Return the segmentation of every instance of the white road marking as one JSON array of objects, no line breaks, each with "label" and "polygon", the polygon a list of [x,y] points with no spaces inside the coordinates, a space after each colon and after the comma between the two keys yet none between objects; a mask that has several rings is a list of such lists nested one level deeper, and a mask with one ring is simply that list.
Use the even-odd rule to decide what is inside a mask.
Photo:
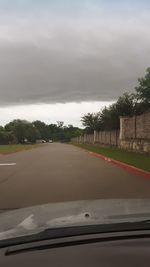
[{"label": "white road marking", "polygon": [[0,163],[0,166],[15,166],[17,164],[15,163]]}]

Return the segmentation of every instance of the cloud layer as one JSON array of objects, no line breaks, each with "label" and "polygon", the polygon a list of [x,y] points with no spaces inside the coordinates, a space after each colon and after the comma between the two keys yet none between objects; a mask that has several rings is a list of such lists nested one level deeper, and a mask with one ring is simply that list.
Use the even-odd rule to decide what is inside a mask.
[{"label": "cloud layer", "polygon": [[[83,1],[81,6],[77,1],[74,11],[72,6],[64,8],[60,11],[59,0],[54,6],[50,5],[50,1],[38,1],[46,4],[42,6],[36,5],[36,1],[32,1],[32,8],[28,7],[29,1],[16,1],[16,6],[9,6],[8,1],[2,5],[2,0],[0,4],[3,8],[0,11],[0,105],[3,106],[15,104],[42,103],[59,103],[89,101],[112,101],[125,91],[131,91],[135,87],[137,78],[144,74],[145,68],[149,67],[150,57],[150,37],[149,33],[150,19],[150,10],[145,6],[133,8],[126,4],[126,9],[117,6],[116,0],[112,9],[102,2],[98,5],[98,1]],[[66,5],[70,1],[65,1]],[[26,8],[20,9],[25,5]]]}]

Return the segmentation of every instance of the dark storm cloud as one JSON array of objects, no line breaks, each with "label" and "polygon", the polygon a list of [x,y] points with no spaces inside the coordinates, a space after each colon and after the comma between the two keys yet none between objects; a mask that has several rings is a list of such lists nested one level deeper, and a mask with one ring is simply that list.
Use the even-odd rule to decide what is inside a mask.
[{"label": "dark storm cloud", "polygon": [[120,14],[108,15],[99,11],[96,15],[89,13],[92,6],[92,11],[96,9],[95,5],[87,5],[86,12],[81,15],[76,17],[50,14],[46,11],[40,13],[24,14],[7,12],[0,17],[0,106],[15,104],[26,103],[44,103],[92,101],[102,101],[113,100],[125,91],[132,91],[135,86],[138,76],[142,76],[150,61],[150,44],[149,27],[150,23],[149,12],[144,10],[143,12],[136,10],[135,14]]}]

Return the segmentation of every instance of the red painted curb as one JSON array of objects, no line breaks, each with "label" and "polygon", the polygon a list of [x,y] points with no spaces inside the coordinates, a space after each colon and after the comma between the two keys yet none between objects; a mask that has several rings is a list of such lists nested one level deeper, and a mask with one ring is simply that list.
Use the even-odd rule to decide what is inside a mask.
[{"label": "red painted curb", "polygon": [[135,167],[131,165],[129,165],[125,163],[121,162],[117,160],[115,160],[111,158],[109,158],[101,154],[98,154],[94,152],[91,151],[85,150],[89,152],[88,153],[93,155],[94,156],[102,159],[109,162],[119,166],[120,167],[127,170],[128,171],[137,175],[140,175],[144,177],[145,178],[149,178],[150,180],[150,172],[145,171],[141,169]]}]

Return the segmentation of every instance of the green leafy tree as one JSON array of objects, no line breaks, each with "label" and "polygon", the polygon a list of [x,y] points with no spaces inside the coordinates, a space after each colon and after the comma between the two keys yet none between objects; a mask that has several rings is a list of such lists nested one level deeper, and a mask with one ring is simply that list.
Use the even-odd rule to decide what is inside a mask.
[{"label": "green leafy tree", "polygon": [[14,134],[11,132],[6,132],[6,131],[1,129],[0,132],[0,144],[3,145],[1,144],[6,144],[15,143],[16,142]]},{"label": "green leafy tree", "polygon": [[100,117],[102,128],[104,130],[108,130],[119,129],[120,125],[120,116],[133,116],[134,114],[134,95],[132,94],[124,93],[122,97],[121,95],[116,102],[108,107],[109,108],[105,107],[101,112]]},{"label": "green leafy tree", "polygon": [[117,112],[119,116],[133,116],[134,114],[134,96],[133,94],[125,93],[123,95],[119,97],[115,105],[116,112]]},{"label": "green leafy tree", "polygon": [[34,126],[29,122],[25,120],[16,119],[18,120],[14,120],[6,125],[5,128],[5,130],[6,132],[11,131],[14,135],[16,137],[17,143],[25,143],[26,138],[28,142],[35,142],[36,140],[36,130]]},{"label": "green leafy tree", "polygon": [[84,127],[85,125],[85,131],[88,133],[93,133],[95,129],[96,130],[100,130],[101,128],[100,113],[89,113],[85,115],[81,118],[81,120]]},{"label": "green leafy tree", "polygon": [[64,126],[61,134],[61,140],[69,142],[71,139],[71,138],[79,136],[82,134],[82,130],[77,127],[75,127],[72,125],[67,125],[69,126]]},{"label": "green leafy tree", "polygon": [[135,113],[136,115],[141,114],[147,111],[148,110],[150,110],[150,69],[149,67],[146,71],[146,74],[144,78],[139,78],[138,81],[138,86],[136,87],[135,88],[136,93],[134,94],[135,96]]},{"label": "green leafy tree", "polygon": [[37,137],[37,131],[34,125],[30,123],[29,122],[26,126],[26,138],[28,142],[35,143],[38,138]]},{"label": "green leafy tree", "polygon": [[137,99],[141,102],[142,102],[146,103],[150,105],[150,68],[147,68],[145,77],[144,78],[140,78],[138,79],[138,83],[139,83],[137,87],[135,87]]},{"label": "green leafy tree", "polygon": [[82,122],[85,127],[86,132],[92,133],[95,130],[99,131],[100,130],[108,130],[119,129],[120,125],[120,116],[133,116],[134,114],[134,95],[132,94],[124,93],[122,97],[121,95],[116,102],[108,107],[106,107],[99,112],[95,114],[91,113],[89,113],[81,118]]},{"label": "green leafy tree", "polygon": [[48,124],[49,134],[49,139],[52,139],[54,141],[58,141],[57,135],[58,131],[58,128],[56,124],[50,124],[49,126]]},{"label": "green leafy tree", "polygon": [[35,127],[37,131],[37,135],[38,139],[43,139],[47,140],[50,139],[51,135],[50,131],[49,126],[44,123],[44,122],[37,120],[38,121],[34,121],[33,124]]},{"label": "green leafy tree", "polygon": [[26,137],[26,129],[27,121],[16,119],[18,120],[14,120],[6,125],[5,128],[6,131],[12,131],[16,137],[18,143],[24,143],[24,141]]},{"label": "green leafy tree", "polygon": [[64,127],[64,122],[62,121],[57,121],[57,127],[61,129]]}]

